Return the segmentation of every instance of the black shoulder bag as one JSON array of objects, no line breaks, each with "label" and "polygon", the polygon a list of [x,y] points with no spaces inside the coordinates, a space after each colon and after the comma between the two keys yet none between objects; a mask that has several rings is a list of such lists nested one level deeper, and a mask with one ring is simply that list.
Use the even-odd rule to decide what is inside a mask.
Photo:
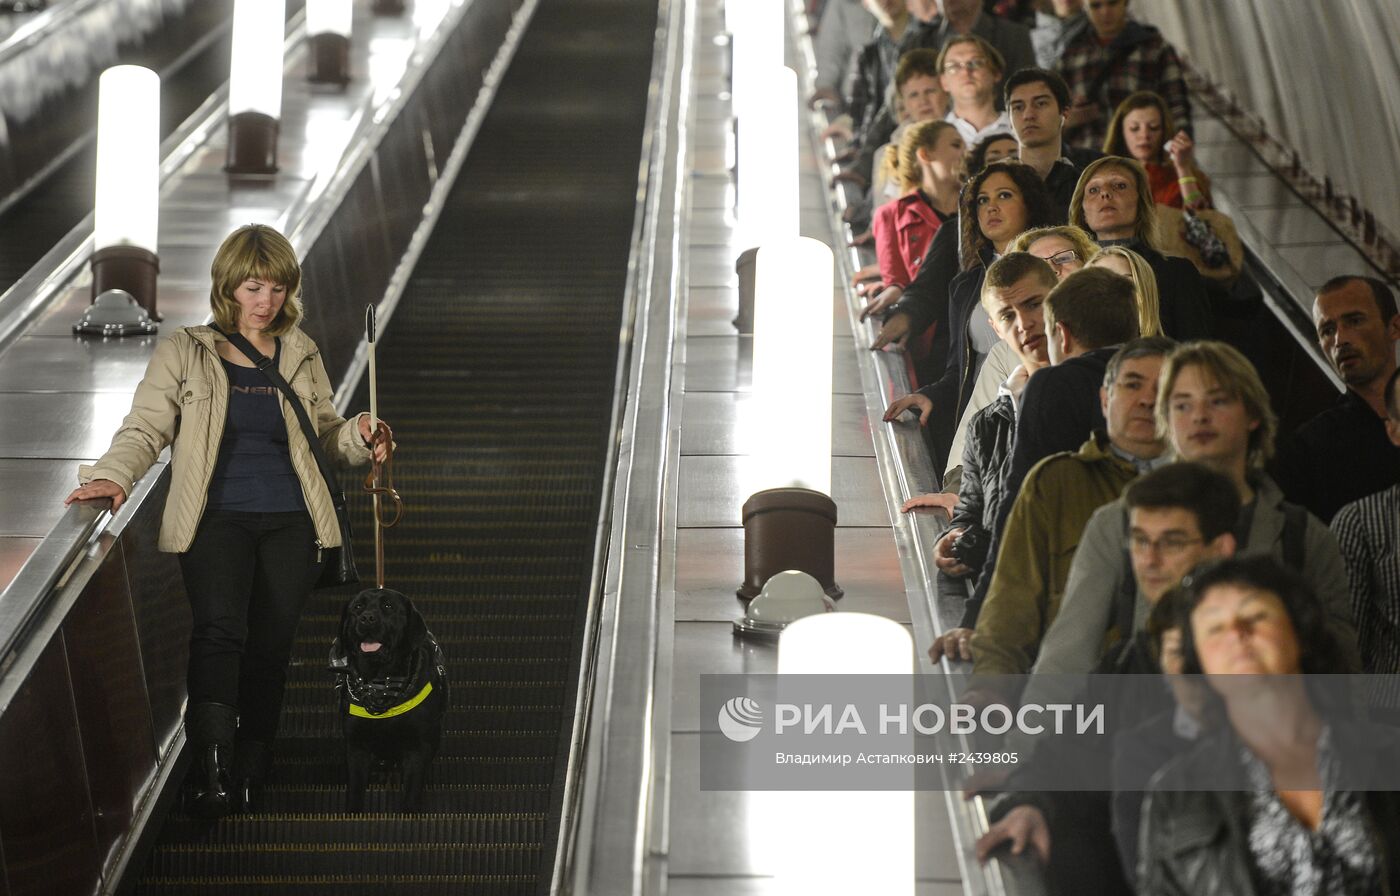
[{"label": "black shoulder bag", "polygon": [[273,384],[283,395],[294,411],[330,495],[341,536],[341,546],[334,548],[324,548],[321,553],[323,564],[314,588],[328,588],[360,583],[360,577],[354,560],[352,534],[345,496],[326,458],[318,436],[298,396],[274,366],[273,361],[254,348],[241,334],[234,332],[225,335]]}]

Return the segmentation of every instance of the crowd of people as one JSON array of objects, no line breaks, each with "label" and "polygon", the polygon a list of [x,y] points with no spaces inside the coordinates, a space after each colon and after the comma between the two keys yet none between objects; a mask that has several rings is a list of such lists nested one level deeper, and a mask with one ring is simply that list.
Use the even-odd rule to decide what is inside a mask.
[{"label": "crowd of people", "polygon": [[[950,518],[931,554],[942,573],[968,585],[963,621],[928,646],[931,659],[971,663],[971,701],[1053,704],[1072,674],[1163,673],[1174,684],[1118,721],[1116,745],[1100,758],[1114,785],[1099,792],[1035,793],[1022,771],[974,787],[992,800],[992,828],[977,848],[983,860],[1004,846],[1038,855],[1054,893],[1350,893],[1400,891],[1400,817],[1392,794],[1348,789],[1339,766],[1393,745],[1400,696],[1381,687],[1354,705],[1325,704],[1302,683],[1302,673],[1400,674],[1400,318],[1391,286],[1363,273],[1342,273],[1316,290],[1311,314],[1321,352],[1346,388],[1336,404],[1292,432],[1280,432],[1276,410],[1289,396],[1269,394],[1245,342],[1220,321],[1239,268],[1228,220],[1212,210],[1212,182],[1196,160],[1190,101],[1177,51],[1124,0],[828,0],[813,5],[819,78],[811,103],[828,107],[839,180],[866,193],[846,212],[855,244],[874,243],[877,261],[854,275],[874,349],[906,352],[911,391],[887,405],[886,422],[919,425],[943,489],[904,504]],[[1182,673],[1252,672],[1296,682],[1261,692],[1186,683]],[[1238,792],[1191,792],[1198,771],[1237,772]],[[1022,738],[1030,769],[1055,761],[1053,744]]]}]

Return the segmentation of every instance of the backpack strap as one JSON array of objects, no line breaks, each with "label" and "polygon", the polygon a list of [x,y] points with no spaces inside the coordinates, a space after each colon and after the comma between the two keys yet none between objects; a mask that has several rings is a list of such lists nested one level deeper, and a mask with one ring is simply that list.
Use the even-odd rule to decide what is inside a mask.
[{"label": "backpack strap", "polygon": [[1306,560],[1306,537],[1309,514],[1303,506],[1284,501],[1279,505],[1284,517],[1282,536],[1283,561],[1290,568],[1299,574],[1303,572]]},{"label": "backpack strap", "polygon": [[1129,536],[1129,517],[1125,510],[1122,516],[1123,548],[1123,563],[1119,578],[1119,586],[1114,596],[1113,624],[1117,627],[1120,638],[1127,642],[1133,635],[1138,590],[1131,560]]}]

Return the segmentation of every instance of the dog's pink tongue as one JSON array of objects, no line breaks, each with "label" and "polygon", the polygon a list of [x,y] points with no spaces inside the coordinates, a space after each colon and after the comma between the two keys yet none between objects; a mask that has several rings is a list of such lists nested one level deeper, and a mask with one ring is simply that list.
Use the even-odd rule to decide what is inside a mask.
[{"label": "dog's pink tongue", "polygon": [[365,653],[371,653],[376,652],[381,648],[382,644],[379,642],[361,642],[360,647],[361,651]]}]

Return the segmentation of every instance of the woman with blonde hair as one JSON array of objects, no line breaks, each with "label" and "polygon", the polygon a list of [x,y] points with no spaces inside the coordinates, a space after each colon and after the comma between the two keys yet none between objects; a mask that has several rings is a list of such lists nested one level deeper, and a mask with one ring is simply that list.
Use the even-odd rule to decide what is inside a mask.
[{"label": "woman with blonde hair", "polygon": [[1164,255],[1157,244],[1157,205],[1151,193],[1148,174],[1137,160],[1110,155],[1086,166],[1071,200],[1070,223],[1092,234],[1101,246],[1123,245],[1140,255],[1152,270],[1158,287],[1160,320],[1166,335],[1179,341],[1207,338],[1213,333],[1207,284],[1192,262],[1184,258]]},{"label": "woman with blonde hair", "polygon": [[1087,267],[1105,267],[1133,281],[1137,296],[1139,323],[1139,330],[1142,336],[1159,336],[1164,335],[1160,318],[1160,302],[1155,275],[1146,260],[1138,253],[1122,245],[1102,248],[1088,260]]},{"label": "woman with blonde hair", "polygon": [[[320,470],[325,455],[345,466],[363,465],[387,455],[388,426],[373,433],[367,413],[347,421],[335,409],[330,381],[317,345],[297,326],[303,315],[300,262],[291,244],[275,229],[254,223],[235,230],[218,249],[211,268],[212,324],[180,328],[157,345],[128,413],[102,458],[79,469],[80,486],[64,502],[108,497],[116,510],[169,445],[171,478],[157,547],[177,555],[192,613],[184,729],[196,755],[189,779],[186,810],[205,819],[222,816],[254,799],[269,768],[295,631],[306,599],[320,572],[323,551],[341,546],[341,534],[330,488]],[[283,397],[286,388],[299,399],[300,409]],[[317,436],[315,445],[303,433],[308,424]]]},{"label": "woman with blonde hair", "polygon": [[914,278],[939,227],[958,213],[959,185],[958,173],[965,150],[963,141],[955,126],[945,120],[914,124],[907,129],[899,145],[897,173],[901,194],[899,198],[878,208],[873,219],[873,229],[883,290],[862,312],[862,319],[894,304]]}]

